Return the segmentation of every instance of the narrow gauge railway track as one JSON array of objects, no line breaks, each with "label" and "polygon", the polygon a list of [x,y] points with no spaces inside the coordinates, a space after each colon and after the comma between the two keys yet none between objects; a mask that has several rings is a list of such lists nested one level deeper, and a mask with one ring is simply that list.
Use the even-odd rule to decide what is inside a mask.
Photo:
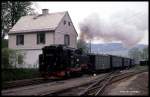
[{"label": "narrow gauge railway track", "polygon": [[115,74],[109,75],[100,81],[97,82],[99,83],[93,86],[95,87],[90,87],[89,89],[85,89],[85,91],[80,93],[79,92],[79,96],[84,95],[90,95],[97,96],[102,94],[106,86],[121,80],[126,78],[129,77],[130,77],[137,74],[144,72],[145,71],[141,71],[139,72],[131,72],[120,74]]},{"label": "narrow gauge railway track", "polygon": [[78,94],[79,96],[84,95],[90,95],[97,96],[102,94],[106,86],[115,82],[119,81],[128,77],[130,77],[137,74],[144,72],[145,72],[145,70],[141,70],[141,71],[123,73],[121,74],[112,74],[107,76],[100,80],[96,82],[96,85],[94,82],[94,85],[92,85],[87,88],[83,91]]},{"label": "narrow gauge railway track", "polygon": [[[112,82],[118,81],[124,78],[125,77],[129,77],[129,74],[134,75],[136,73],[145,72],[143,71],[139,71],[141,72],[134,70],[136,71],[132,71],[132,70],[130,71],[125,71],[118,73],[119,72],[109,73],[103,74],[92,77],[85,77],[73,79],[71,79],[63,81],[58,81],[47,83],[43,83],[35,85],[33,85],[22,87],[10,89],[2,90],[2,95],[35,95],[46,96],[44,95],[51,96],[60,95],[60,96],[66,93],[66,95],[80,95],[78,96],[84,95],[95,95],[97,90],[101,91],[97,94],[100,95],[106,86],[110,84]],[[110,81],[110,76],[116,76],[112,79]],[[93,87],[95,90],[93,88],[94,94],[91,91]],[[90,85],[94,84],[93,86]],[[100,90],[98,89],[103,88]],[[120,74],[120,78],[119,76]],[[103,82],[102,80],[103,78]],[[108,79],[108,83],[107,81]],[[101,83],[101,87],[100,85]],[[118,78],[117,76],[118,75]],[[90,86],[90,89],[89,87]]]},{"label": "narrow gauge railway track", "polygon": [[[102,76],[97,79],[96,79],[92,82],[85,84],[82,85],[77,87],[65,89],[65,90],[54,92],[47,95],[45,96],[61,96],[64,95],[62,96],[66,95],[64,96],[69,95],[75,96],[76,95],[81,96],[81,94],[85,92],[89,89],[93,87],[106,78],[108,78],[111,74],[115,73],[114,74],[118,72],[119,71],[115,72],[111,72],[106,74]],[[79,93],[79,91],[82,91],[82,93]],[[75,94],[76,92],[80,94]]]},{"label": "narrow gauge railway track", "polygon": [[19,95],[17,96],[24,95],[31,95],[29,96],[33,95],[33,96],[37,95],[40,96],[38,95],[42,96],[58,92],[59,91],[60,91],[71,88],[80,86],[84,84],[87,84],[92,82],[96,79],[98,79],[106,74],[101,74],[97,76],[88,76],[84,75],[86,76],[71,79],[58,81],[54,81],[49,83],[43,83],[35,85],[31,85],[17,88],[2,90],[2,95]]},{"label": "narrow gauge railway track", "polygon": [[59,79],[45,79],[41,77],[37,77],[39,78],[26,79],[13,81],[7,82],[5,82],[2,88],[5,89],[15,88],[20,87],[31,85],[39,84],[43,83],[52,82],[57,80]]},{"label": "narrow gauge railway track", "polygon": [[122,73],[114,72],[107,74],[98,80],[93,82],[94,83],[91,83],[87,85],[80,86],[75,88],[69,89],[62,91],[57,92],[52,94],[48,94],[51,96],[54,95],[58,96],[56,95],[61,96],[63,95],[67,96],[65,95],[80,96],[88,96],[86,95],[95,96],[102,95],[102,93],[103,93],[106,86],[121,80],[135,75],[146,71],[147,70],[142,70],[140,71],[134,71]]}]

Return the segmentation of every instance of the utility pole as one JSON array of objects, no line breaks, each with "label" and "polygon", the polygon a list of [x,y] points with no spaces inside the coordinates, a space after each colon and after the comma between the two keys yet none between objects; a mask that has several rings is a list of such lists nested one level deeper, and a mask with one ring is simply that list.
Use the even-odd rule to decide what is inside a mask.
[{"label": "utility pole", "polygon": [[90,54],[91,52],[91,45],[92,47],[91,42],[91,38],[89,42],[91,43],[89,43],[90,45]]}]

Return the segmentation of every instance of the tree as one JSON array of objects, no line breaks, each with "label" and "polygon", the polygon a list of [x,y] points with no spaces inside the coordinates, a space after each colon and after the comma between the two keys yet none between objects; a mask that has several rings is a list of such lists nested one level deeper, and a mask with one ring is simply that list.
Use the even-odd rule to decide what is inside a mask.
[{"label": "tree", "polygon": [[133,48],[128,52],[130,53],[128,53],[131,58],[138,60],[142,59],[141,58],[140,55],[141,57],[141,50],[140,52],[139,48]]},{"label": "tree", "polygon": [[2,39],[1,48],[8,48],[8,39]]},{"label": "tree", "polygon": [[29,14],[33,12],[33,8],[32,10],[31,5],[33,3],[25,1],[24,2],[16,1],[6,1],[1,3],[2,7],[1,14],[2,26],[1,24],[2,31],[1,36],[3,39],[8,32],[19,19],[21,16],[24,16]]},{"label": "tree", "polygon": [[9,63],[9,57],[11,50],[10,52],[7,48],[3,48],[2,51],[2,66],[1,64],[2,68],[12,68],[12,67]]},{"label": "tree", "polygon": [[141,59],[146,60],[148,60],[148,53],[149,55],[148,51],[148,47],[147,47],[143,48],[143,50],[141,52]]},{"label": "tree", "polygon": [[129,56],[132,58],[139,60],[148,60],[148,47],[146,47],[141,50],[138,48],[134,48],[129,51]]},{"label": "tree", "polygon": [[78,49],[82,49],[83,53],[88,53],[88,49],[89,50],[87,46],[87,44],[84,40],[80,39],[77,41],[77,47]]}]

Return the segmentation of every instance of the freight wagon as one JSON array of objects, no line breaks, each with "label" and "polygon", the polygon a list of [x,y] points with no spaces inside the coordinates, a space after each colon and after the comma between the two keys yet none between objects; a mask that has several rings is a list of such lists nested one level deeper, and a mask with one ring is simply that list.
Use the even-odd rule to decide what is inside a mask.
[{"label": "freight wagon", "polygon": [[134,67],[136,64],[134,59],[130,59],[130,67]]},{"label": "freight wagon", "polygon": [[123,66],[122,57],[118,56],[110,55],[111,59],[111,63],[112,67],[113,70],[118,69],[122,69]]},{"label": "freight wagon", "polygon": [[123,64],[124,68],[129,68],[131,64],[131,61],[133,61],[128,58],[123,58],[123,62],[124,60]]},{"label": "freight wagon", "polygon": [[112,68],[110,61],[110,56],[109,55],[97,54],[88,54],[90,60],[90,64],[93,65],[91,67],[93,71],[98,72],[102,72],[111,70],[111,66]]}]

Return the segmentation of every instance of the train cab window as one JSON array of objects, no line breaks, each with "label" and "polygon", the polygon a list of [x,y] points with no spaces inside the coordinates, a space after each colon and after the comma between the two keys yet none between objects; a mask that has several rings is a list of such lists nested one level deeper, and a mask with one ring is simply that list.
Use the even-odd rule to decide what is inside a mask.
[{"label": "train cab window", "polygon": [[70,38],[68,34],[67,34],[65,35],[64,36],[64,43],[66,46],[70,45]]}]

